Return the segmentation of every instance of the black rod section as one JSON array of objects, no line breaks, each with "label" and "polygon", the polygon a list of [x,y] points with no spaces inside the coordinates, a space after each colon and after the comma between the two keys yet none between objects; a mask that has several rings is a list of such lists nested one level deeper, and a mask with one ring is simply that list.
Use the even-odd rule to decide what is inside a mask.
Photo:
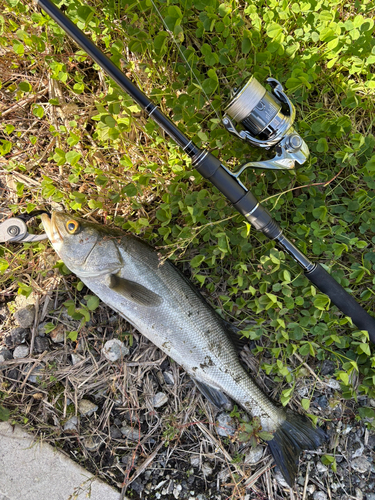
[{"label": "black rod section", "polygon": [[165,116],[149,98],[136,86],[126,76],[81,30],[56,6],[49,0],[38,0],[38,3],[49,16],[88,54],[125,92],[129,94],[140,107],[152,118],[156,121],[161,128],[190,156],[195,155],[199,150],[178,128],[169,118]]},{"label": "black rod section", "polygon": [[270,214],[250,191],[246,190],[234,175],[210,152],[200,149],[180,131],[174,123],[158,109],[156,105],[135,85],[122,72],[92,41],[49,0],[38,0],[39,4],[48,15],[57,22],[60,26],[117,84],[137,102],[140,106],[185,152],[192,160],[192,164],[196,170],[222,192],[238,211],[258,230],[262,232],[269,238],[276,241],[303,269],[307,278],[324,293],[328,295],[331,300],[345,315],[349,316],[357,327],[368,331],[371,341],[375,343],[375,319],[370,316],[319,264],[314,264],[291,242],[282,234],[282,230]]}]

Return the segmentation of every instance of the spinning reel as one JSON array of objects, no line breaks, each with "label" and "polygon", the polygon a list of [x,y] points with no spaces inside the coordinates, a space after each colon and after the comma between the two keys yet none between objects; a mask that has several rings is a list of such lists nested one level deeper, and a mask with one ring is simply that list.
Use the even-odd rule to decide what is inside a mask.
[{"label": "spinning reel", "polygon": [[[293,127],[295,116],[295,109],[292,103],[285,93],[281,84],[275,78],[268,78],[266,82],[271,85],[273,93],[268,92],[252,75],[246,84],[239,90],[235,89],[231,100],[225,110],[225,114],[222,121],[226,129],[233,134],[254,146],[267,149],[275,148],[276,155],[273,159],[256,162],[249,162],[241,166],[240,170],[233,175],[237,177],[248,167],[267,169],[294,169],[297,163],[301,165],[307,160],[309,153],[307,145]],[[245,130],[237,131],[233,122],[240,123]]]}]

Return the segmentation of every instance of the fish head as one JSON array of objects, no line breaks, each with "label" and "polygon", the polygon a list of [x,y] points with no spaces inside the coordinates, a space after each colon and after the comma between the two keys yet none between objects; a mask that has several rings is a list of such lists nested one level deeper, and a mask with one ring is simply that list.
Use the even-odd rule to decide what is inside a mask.
[{"label": "fish head", "polygon": [[116,242],[118,238],[118,230],[113,230],[109,231],[106,227],[60,212],[53,212],[51,216],[44,214],[42,216],[42,222],[47,235],[54,249],[67,267],[74,273],[79,276],[86,277],[93,277],[115,272],[122,267],[122,259],[117,246]]}]

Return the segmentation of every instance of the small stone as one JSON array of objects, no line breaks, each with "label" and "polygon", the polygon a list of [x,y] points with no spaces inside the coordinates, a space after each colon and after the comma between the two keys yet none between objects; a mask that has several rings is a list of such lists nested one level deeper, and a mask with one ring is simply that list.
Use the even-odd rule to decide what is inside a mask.
[{"label": "small stone", "polygon": [[356,488],[355,490],[355,494],[356,500],[363,500],[363,494],[361,490],[362,489]]},{"label": "small stone", "polygon": [[193,467],[199,467],[200,463],[200,459],[199,456],[193,455],[192,457],[191,455],[190,462]]},{"label": "small stone", "polygon": [[375,500],[375,495],[374,493],[370,493],[366,495],[366,500]]},{"label": "small stone", "polygon": [[0,306],[0,323],[3,324],[4,324],[9,315],[9,311],[6,305],[2,305],[4,306]]},{"label": "small stone", "polygon": [[115,362],[119,360],[122,360],[125,356],[129,354],[129,350],[121,340],[117,339],[114,339],[107,341],[102,349],[102,353],[107,360],[111,362]]},{"label": "small stone", "polygon": [[375,407],[375,399],[371,399],[370,397],[369,402],[370,406]]},{"label": "small stone", "polygon": [[300,476],[298,477],[296,482],[301,486],[304,486],[305,480],[306,479],[302,476]]},{"label": "small stone", "polygon": [[197,500],[207,500],[207,496],[203,493],[201,493],[197,495]]},{"label": "small stone", "polygon": [[158,393],[154,395],[152,399],[152,403],[153,407],[158,408],[162,406],[168,402],[168,396],[162,392],[158,392]]},{"label": "small stone", "polygon": [[71,355],[72,364],[73,366],[80,362],[85,358],[79,354],[73,353]]},{"label": "small stone", "polygon": [[98,406],[93,403],[89,400],[85,399],[83,399],[78,403],[78,407],[80,412],[82,416],[89,416],[91,415],[98,410]]},{"label": "small stone", "polygon": [[220,482],[222,483],[227,481],[230,476],[230,471],[227,467],[219,472],[217,476]]},{"label": "small stone", "polygon": [[160,481],[157,485],[155,485],[154,489],[157,490],[161,488],[167,481],[168,480],[164,480]]},{"label": "small stone", "polygon": [[327,381],[327,385],[332,389],[335,390],[340,390],[341,388],[339,381],[335,379],[330,379]]},{"label": "small stone", "polygon": [[40,323],[37,328],[37,335],[41,337],[45,337],[46,333],[46,329],[47,325],[48,322],[42,322],[44,323]]},{"label": "small stone", "polygon": [[273,470],[275,470],[275,474],[274,476],[278,484],[283,487],[289,488],[289,486],[285,480],[279,469],[277,467]]},{"label": "small stone", "polygon": [[55,329],[50,332],[50,339],[55,343],[60,343],[64,342],[65,338],[65,329],[63,324],[58,324]]},{"label": "small stone", "polygon": [[143,435],[138,428],[127,426],[129,425],[124,425],[121,429],[121,433],[127,438],[133,441],[137,441],[143,437]]},{"label": "small stone", "polygon": [[216,418],[217,423],[216,428],[219,435],[224,437],[233,436],[235,432],[235,428],[234,421],[230,416],[230,415],[226,413],[222,413]]},{"label": "small stone", "polygon": [[[31,383],[38,383],[41,381],[42,377],[41,371],[42,372],[44,368],[44,366],[42,365],[38,365],[36,366],[35,366],[29,375],[27,381]],[[27,369],[23,371],[23,374],[26,376],[29,370],[29,367],[27,367]]]},{"label": "small stone", "polygon": [[78,417],[74,416],[73,415],[64,425],[63,430],[66,431],[78,432]]},{"label": "small stone", "polygon": [[354,459],[358,457],[362,456],[363,453],[365,449],[364,445],[361,441],[358,436],[355,436],[355,443],[353,443],[353,449],[351,458]]},{"label": "small stone", "polygon": [[309,484],[306,489],[306,490],[310,495],[314,495],[313,494],[316,490],[316,486],[313,484]]},{"label": "small stone", "polygon": [[320,374],[323,376],[330,375],[334,373],[335,369],[336,368],[334,363],[330,360],[324,360],[321,365],[321,366]]},{"label": "small stone", "polygon": [[34,342],[34,348],[37,353],[43,353],[43,352],[48,350],[49,346],[49,342],[47,338],[46,337],[42,337],[36,336]]},{"label": "small stone", "polygon": [[110,429],[110,435],[112,439],[120,439],[122,438],[122,434],[120,430],[115,426],[111,426]]},{"label": "small stone", "polygon": [[182,490],[182,488],[181,484],[179,484],[175,486],[173,490],[173,496],[174,496],[176,500],[178,499],[180,494]]},{"label": "small stone", "polygon": [[171,480],[170,480],[167,486],[163,488],[162,492],[160,493],[163,495],[170,495],[172,492],[174,488],[174,482]]},{"label": "small stone", "polygon": [[167,385],[174,385],[175,381],[174,382],[174,378],[171,372],[166,371],[162,373],[165,381]]},{"label": "small stone", "polygon": [[349,434],[353,428],[354,427],[349,425],[347,426],[342,430],[342,434],[345,435]]},{"label": "small stone", "polygon": [[316,491],[315,493],[314,491],[313,498],[315,500],[327,500],[327,496],[325,492],[321,491]]},{"label": "small stone", "polygon": [[20,370],[18,368],[14,368],[8,371],[7,372],[7,377],[11,380],[18,380],[18,377],[20,373]]},{"label": "small stone", "polygon": [[136,464],[139,458],[139,455],[137,454],[127,454],[129,455],[124,455],[121,459],[121,463],[122,463],[127,466],[132,467]]},{"label": "small stone", "polygon": [[326,396],[324,395],[319,397],[318,397],[314,399],[314,404],[320,408],[326,408],[328,404],[328,400]]},{"label": "small stone", "polygon": [[246,454],[244,462],[248,464],[256,464],[262,458],[264,450],[262,446],[256,446],[255,448],[251,448],[247,454]]},{"label": "small stone", "polygon": [[102,441],[100,437],[96,436],[90,436],[83,439],[83,443],[86,449],[90,451],[94,451],[98,450],[102,443]]},{"label": "small stone", "polygon": [[365,457],[361,456],[351,461],[351,466],[355,471],[360,473],[364,473],[370,470],[371,468],[371,464]]},{"label": "small stone", "polygon": [[34,322],[35,316],[35,306],[31,304],[27,305],[27,306],[22,308],[15,312],[14,317],[20,327],[24,328],[28,328],[32,326]]},{"label": "small stone", "polygon": [[5,349],[0,350],[0,364],[8,360],[12,359],[12,354],[9,350],[4,348]]},{"label": "small stone", "polygon": [[332,491],[336,492],[338,489],[342,487],[341,483],[336,483],[334,482],[330,484],[331,491]]},{"label": "small stone", "polygon": [[17,327],[19,328],[12,329],[9,334],[5,338],[5,342],[8,347],[13,347],[21,344],[24,343],[28,332],[23,328]]},{"label": "small stone", "polygon": [[25,345],[20,345],[15,348],[13,354],[14,359],[26,358],[29,354],[29,347]]},{"label": "small stone", "polygon": [[210,476],[213,472],[213,468],[206,462],[205,461],[202,465],[202,472],[204,477]]},{"label": "small stone", "polygon": [[319,461],[316,465],[316,470],[321,474],[326,473],[328,471],[328,467],[323,464],[320,462]]}]

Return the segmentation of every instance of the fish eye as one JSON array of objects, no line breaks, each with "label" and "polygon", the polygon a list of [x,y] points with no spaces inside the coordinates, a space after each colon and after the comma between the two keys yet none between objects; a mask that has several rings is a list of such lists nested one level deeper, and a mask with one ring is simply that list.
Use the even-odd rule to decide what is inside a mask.
[{"label": "fish eye", "polygon": [[66,224],[66,228],[69,234],[74,234],[78,231],[79,227],[79,223],[77,221],[73,220],[69,220]]}]

